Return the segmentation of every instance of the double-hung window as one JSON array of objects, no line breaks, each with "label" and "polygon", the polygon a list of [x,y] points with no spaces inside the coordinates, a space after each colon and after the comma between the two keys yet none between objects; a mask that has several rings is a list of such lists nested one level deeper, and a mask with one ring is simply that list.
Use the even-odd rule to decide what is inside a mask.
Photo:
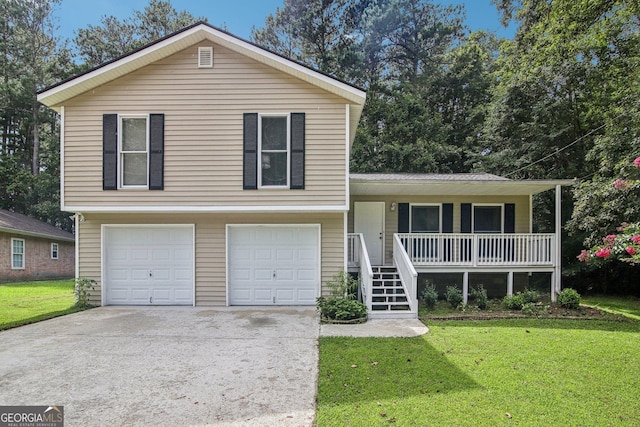
[{"label": "double-hung window", "polygon": [[58,243],[51,243],[51,259],[57,260],[59,256],[59,247]]},{"label": "double-hung window", "polygon": [[289,115],[260,115],[260,127],[259,142],[260,156],[259,181],[261,187],[289,187],[289,150],[290,144],[289,127]]},{"label": "double-hung window", "polygon": [[11,239],[12,268],[13,269],[25,269],[25,240],[21,239]]},{"label": "double-hung window", "polygon": [[244,113],[243,118],[243,189],[247,190],[280,188],[299,189],[305,189],[305,113],[293,113]]},{"label": "double-hung window", "polygon": [[503,205],[474,205],[473,216],[473,233],[503,233]]},{"label": "double-hung window", "polygon": [[164,190],[164,114],[154,114],[132,114],[103,114],[103,190],[136,189]]},{"label": "double-hung window", "polygon": [[135,187],[148,188],[148,159],[149,147],[148,116],[121,116],[119,126],[120,130],[119,135],[119,145],[120,179],[121,187]]},{"label": "double-hung window", "polygon": [[411,224],[410,228],[412,233],[441,233],[441,222],[440,205],[411,205]]}]

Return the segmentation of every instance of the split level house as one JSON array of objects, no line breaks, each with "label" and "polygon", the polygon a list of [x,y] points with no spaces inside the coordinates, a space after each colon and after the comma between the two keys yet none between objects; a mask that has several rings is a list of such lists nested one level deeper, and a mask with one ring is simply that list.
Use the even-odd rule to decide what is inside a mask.
[{"label": "split level house", "polygon": [[91,302],[103,305],[185,305],[208,306],[249,305],[314,305],[318,296],[327,292],[326,282],[342,270],[361,275],[361,295],[373,316],[416,316],[419,273],[448,273],[458,275],[466,294],[473,272],[498,273],[506,277],[504,293],[512,292],[518,275],[541,271],[553,273],[553,290],[558,290],[558,235],[531,233],[531,195],[563,185],[564,181],[519,182],[484,174],[459,175],[349,174],[349,155],[366,97],[364,91],[203,23],[199,23],[73,78],[40,91],[38,101],[58,111],[61,118],[61,209],[75,213],[77,258],[76,275],[98,282]]}]

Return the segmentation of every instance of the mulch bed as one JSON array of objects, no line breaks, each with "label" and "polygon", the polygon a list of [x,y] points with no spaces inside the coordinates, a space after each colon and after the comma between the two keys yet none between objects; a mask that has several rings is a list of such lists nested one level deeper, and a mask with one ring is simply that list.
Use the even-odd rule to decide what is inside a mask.
[{"label": "mulch bed", "polygon": [[535,315],[528,315],[520,312],[507,310],[484,310],[473,309],[469,312],[453,312],[445,314],[427,314],[419,317],[422,320],[483,320],[506,319],[530,319],[534,318],[545,319],[578,319],[583,320],[587,319],[594,320],[619,321],[632,322],[633,320],[620,315],[611,314],[592,307],[582,306],[578,309],[573,310],[554,305],[547,306],[542,309]]}]

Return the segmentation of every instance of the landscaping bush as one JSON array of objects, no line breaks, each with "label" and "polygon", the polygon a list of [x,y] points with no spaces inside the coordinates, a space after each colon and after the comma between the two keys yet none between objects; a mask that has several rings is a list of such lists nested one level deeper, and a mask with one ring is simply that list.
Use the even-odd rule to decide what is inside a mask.
[{"label": "landscaping bush", "polygon": [[484,310],[488,307],[488,302],[487,291],[483,287],[483,285],[479,285],[477,288],[473,288],[470,290],[469,297],[475,304],[479,309]]},{"label": "landscaping bush", "polygon": [[317,307],[321,314],[322,318],[329,320],[334,320],[345,321],[364,318],[367,314],[367,310],[366,305],[355,299],[360,281],[343,271],[331,277],[333,278],[326,283],[330,291],[330,295],[328,298],[323,296],[317,298]]},{"label": "landscaping bush", "polygon": [[518,293],[513,295],[504,297],[503,302],[504,307],[510,310],[521,310],[525,302],[522,293]]},{"label": "landscaping bush", "polygon": [[446,301],[450,304],[452,308],[456,308],[462,304],[464,300],[463,294],[462,290],[455,286],[447,286],[445,294]]},{"label": "landscaping bush", "polygon": [[326,319],[343,321],[364,318],[367,314],[366,306],[362,303],[356,300],[336,297],[325,298],[320,296],[317,300],[317,305],[322,317]]},{"label": "landscaping bush", "polygon": [[540,295],[537,291],[533,290],[525,290],[522,294],[524,304],[528,304],[532,303],[535,304],[539,302],[540,302]]},{"label": "landscaping bush", "polygon": [[521,310],[523,314],[531,316],[538,316],[542,310],[543,308],[540,304],[531,302],[528,302],[524,303]]},{"label": "landscaping bush", "polygon": [[425,281],[425,288],[421,294],[421,299],[425,306],[430,309],[434,308],[437,302],[439,296],[435,284],[429,281]]},{"label": "landscaping bush", "polygon": [[558,296],[558,302],[562,307],[570,309],[577,309],[579,306],[581,298],[578,292],[571,288],[564,288]]},{"label": "landscaping bush", "polygon": [[75,307],[80,308],[89,308],[93,306],[89,303],[89,299],[92,291],[95,289],[96,281],[92,279],[84,278],[77,278],[75,281],[74,291],[75,297]]}]

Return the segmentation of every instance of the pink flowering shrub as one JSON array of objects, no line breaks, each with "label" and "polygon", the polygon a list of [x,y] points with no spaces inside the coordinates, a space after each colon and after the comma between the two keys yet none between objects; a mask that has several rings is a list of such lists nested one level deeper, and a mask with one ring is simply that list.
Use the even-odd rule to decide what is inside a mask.
[{"label": "pink flowering shrub", "polygon": [[618,229],[618,234],[611,234],[603,238],[603,244],[594,247],[589,250],[585,249],[577,256],[578,260],[582,262],[588,262],[595,258],[603,260],[611,259],[615,259],[636,264],[640,264],[640,223],[631,224],[623,223]]},{"label": "pink flowering shrub", "polygon": [[[599,259],[603,260],[612,259],[616,259],[634,264],[640,264],[640,223],[631,224],[624,222],[617,229],[618,234],[610,234],[603,238],[603,244],[592,247],[594,248],[582,250],[577,257],[580,262],[588,262],[594,259]],[[614,188],[621,190],[640,189],[640,180],[617,179],[613,184]],[[637,168],[640,168],[640,156],[633,161],[633,165]]]}]

